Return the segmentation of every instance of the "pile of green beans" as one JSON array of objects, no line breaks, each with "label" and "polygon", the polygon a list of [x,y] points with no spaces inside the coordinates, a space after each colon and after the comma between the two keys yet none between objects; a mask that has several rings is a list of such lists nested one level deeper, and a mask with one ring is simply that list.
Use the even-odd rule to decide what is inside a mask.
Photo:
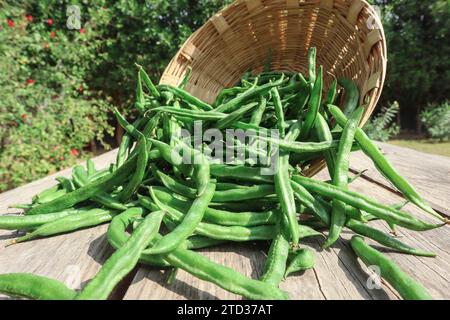
[{"label": "pile of green beans", "polygon": [[[449,221],[435,212],[405,179],[401,177],[376,146],[359,127],[364,111],[356,83],[346,78],[334,79],[326,92],[323,66],[316,66],[316,48],[311,48],[308,53],[307,76],[297,73],[266,71],[256,75],[249,71],[234,87],[223,89],[212,104],[202,101],[185,90],[189,85],[192,70],[188,70],[179,87],[168,85],[155,85],[142,67],[138,66],[138,75],[134,122],[129,122],[116,108],[112,111],[125,131],[115,162],[105,169],[97,170],[90,159],[85,166],[76,166],[70,178],[57,178],[58,184],[36,195],[30,204],[14,206],[25,209],[24,215],[0,215],[0,229],[21,231],[27,233],[11,241],[11,245],[109,223],[107,239],[116,250],[106,262],[96,276],[79,291],[72,290],[57,281],[28,274],[0,275],[0,293],[34,299],[107,299],[117,285],[138,263],[158,268],[182,269],[221,288],[250,299],[287,299],[288,295],[278,287],[291,274],[314,268],[314,252],[303,245],[304,238],[326,236],[323,247],[328,249],[339,240],[344,229],[354,233],[350,246],[366,265],[379,265],[382,277],[406,299],[428,299],[432,298],[422,286],[410,278],[388,258],[364,242],[365,237],[397,252],[426,257],[435,257],[434,253],[410,247],[395,237],[369,225],[371,220],[383,220],[393,228],[397,226],[419,232],[441,227]],[[413,204],[440,221],[436,223],[425,222],[396,206],[388,206],[359,193],[350,190],[349,186],[356,177],[349,177],[350,153],[361,149],[375,164],[377,169]],[[227,267],[215,263],[194,251],[226,243],[270,241],[266,262],[259,279],[251,279]],[[200,121],[202,138],[211,128],[224,135],[230,129],[253,132],[258,139],[221,139],[213,143],[233,152],[227,162],[212,162],[212,148],[195,139]],[[304,171],[314,162],[324,158],[331,180],[325,182],[303,175]],[[169,281],[176,279],[176,272],[172,272]],[[194,138],[184,136],[181,132],[189,132]],[[276,132],[276,136],[267,136],[267,132]]]}]

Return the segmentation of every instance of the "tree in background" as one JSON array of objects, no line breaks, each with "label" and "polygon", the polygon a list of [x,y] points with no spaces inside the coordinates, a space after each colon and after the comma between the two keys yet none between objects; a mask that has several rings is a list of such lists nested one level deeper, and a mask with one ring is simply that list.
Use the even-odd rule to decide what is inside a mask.
[{"label": "tree in background", "polygon": [[386,32],[388,47],[388,68],[386,82],[380,105],[386,106],[389,102],[398,101],[401,108],[401,128],[412,129],[421,134],[422,128],[420,117],[421,110],[430,103],[437,104],[445,102],[450,96],[450,2],[446,0],[435,0],[431,1],[415,0],[376,0],[371,2],[381,6],[384,26]]}]

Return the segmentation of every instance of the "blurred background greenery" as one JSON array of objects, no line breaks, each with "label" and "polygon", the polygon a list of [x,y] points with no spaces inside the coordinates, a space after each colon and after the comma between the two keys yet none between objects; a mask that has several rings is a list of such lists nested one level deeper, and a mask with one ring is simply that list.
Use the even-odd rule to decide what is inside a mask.
[{"label": "blurred background greenery", "polygon": [[[108,111],[113,104],[125,112],[133,102],[133,89],[135,85],[135,62],[145,66],[154,79],[158,79],[167,63],[187,37],[217,11],[232,1],[228,0],[167,0],[69,1],[43,0],[34,2],[5,0],[0,3],[0,192],[52,173],[117,145],[123,135]],[[389,55],[387,80],[378,111],[366,128],[372,138],[428,152],[450,156],[450,67],[450,5],[448,0],[423,1],[419,0],[375,0],[370,2],[379,6],[387,36]],[[69,29],[67,25],[68,16],[74,13],[65,11],[71,4],[80,7],[80,29]]]}]

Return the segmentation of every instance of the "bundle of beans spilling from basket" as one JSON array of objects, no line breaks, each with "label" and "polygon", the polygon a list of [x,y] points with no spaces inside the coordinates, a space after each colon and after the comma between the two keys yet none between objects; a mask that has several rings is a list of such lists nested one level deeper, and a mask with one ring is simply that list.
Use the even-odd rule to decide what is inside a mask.
[{"label": "bundle of beans spilling from basket", "polygon": [[[401,253],[429,257],[435,254],[410,247],[391,235],[370,226],[369,221],[383,220],[393,229],[399,227],[421,232],[443,226],[448,221],[433,210],[404,178],[400,176],[359,126],[365,106],[358,106],[359,93],[355,84],[347,79],[334,80],[327,92],[323,93],[324,70],[315,63],[316,49],[309,49],[308,74],[265,71],[257,75],[247,72],[236,86],[222,90],[213,105],[201,101],[183,89],[189,79],[189,71],[179,87],[154,84],[142,68],[138,66],[138,82],[135,106],[139,114],[131,124],[115,109],[114,114],[126,132],[119,149],[116,162],[106,169],[97,170],[89,159],[86,167],[75,166],[71,179],[58,178],[58,184],[34,197],[32,204],[19,206],[26,210],[23,216],[0,216],[0,229],[26,231],[24,235],[14,240],[12,244],[74,231],[109,223],[108,240],[116,250],[92,280],[78,293],[56,281],[28,274],[0,275],[0,293],[37,299],[107,299],[112,290],[138,263],[163,268],[172,268],[172,277],[176,277],[176,270],[180,269],[229,291],[250,299],[285,299],[289,296],[279,288],[279,284],[294,273],[314,267],[314,253],[301,244],[306,237],[325,237],[323,248],[331,247],[340,237],[342,230],[347,229],[355,233],[350,242],[355,254],[366,264],[379,266],[382,277],[406,299],[431,299],[426,289],[406,274],[381,252],[365,243],[364,237]],[[349,153],[360,149],[372,160],[376,167],[409,201],[437,219],[436,223],[425,222],[402,210],[404,205],[387,206],[361,194],[349,190],[348,186],[356,177],[349,177]],[[226,242],[271,241],[261,279],[251,279],[227,267],[213,262],[194,250],[219,245]],[[331,180],[325,182],[307,177],[308,167],[317,159],[325,159]]]}]

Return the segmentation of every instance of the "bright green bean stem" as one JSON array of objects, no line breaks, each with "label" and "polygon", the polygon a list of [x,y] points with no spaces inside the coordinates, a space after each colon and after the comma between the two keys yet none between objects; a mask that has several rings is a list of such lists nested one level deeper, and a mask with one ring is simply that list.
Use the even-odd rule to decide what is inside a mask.
[{"label": "bright green bean stem", "polygon": [[[431,207],[406,180],[396,171],[392,165],[384,156],[380,150],[363,131],[362,129],[358,128],[355,135],[356,140],[365,154],[372,160],[378,170],[409,200],[420,208],[443,221],[448,221],[432,209]],[[339,125],[344,127],[348,120],[339,108],[335,106],[329,105],[328,108]]]},{"label": "bright green bean stem", "polygon": [[13,274],[6,274],[0,275],[0,293],[15,297],[20,297],[38,300],[71,300],[75,297],[76,293],[75,291],[68,288],[62,283],[58,281],[44,277],[31,274],[19,273],[15,273]]},{"label": "bright green bean stem", "polygon": [[115,186],[120,184],[134,169],[136,165],[136,157],[133,156],[114,172],[93,182],[54,200],[48,203],[42,204],[33,208],[25,214],[32,215],[43,214],[60,211],[71,207],[78,203],[89,199],[101,192],[105,192],[110,190]]},{"label": "bright green bean stem", "polygon": [[138,227],[133,232],[124,245],[119,248],[105,263],[97,274],[76,297],[77,300],[103,300],[107,299],[117,284],[136,266],[143,251],[151,242],[158,233],[165,212],[155,212],[148,215]]},{"label": "bright green bean stem", "polygon": [[114,215],[113,213],[107,210],[99,209],[93,209],[88,211],[72,214],[47,223],[39,227],[34,231],[12,241],[11,244],[19,243],[42,237],[46,237],[73,231],[102,224],[111,221]]},{"label": "bright green bean stem", "polygon": [[295,252],[293,257],[289,262],[285,273],[284,278],[287,278],[290,274],[301,271],[307,270],[313,268],[315,264],[315,260],[313,252],[309,249],[305,248],[303,249],[299,249],[299,250]]},{"label": "bright green bean stem", "polygon": [[430,230],[444,226],[446,224],[441,224],[435,225],[424,222],[404,212],[380,204],[366,196],[341,188],[330,185],[320,181],[300,176],[293,176],[292,179],[310,191],[331,199],[337,199],[349,205],[373,215],[379,218],[393,223],[411,230],[420,231]]},{"label": "bright green bean stem", "polygon": [[385,279],[388,283],[394,287],[403,299],[410,300],[432,300],[431,296],[422,285],[417,282],[412,278],[401,270],[395,263],[380,252],[365,243],[363,238],[359,236],[354,236],[351,240],[351,246],[359,258],[368,266],[379,266],[381,273],[381,277]]},{"label": "bright green bean stem", "polygon": [[[146,253],[161,254],[170,252],[174,250],[185,240],[191,235],[192,235],[199,224],[202,220],[205,212],[210,202],[215,191],[215,183],[209,183],[202,195],[194,200],[189,210],[184,217],[181,223],[171,232],[162,238],[151,248]],[[156,197],[153,192],[152,188],[149,189],[151,196],[155,201]]]},{"label": "bright green bean stem", "polygon": [[383,232],[358,221],[352,219],[347,222],[346,226],[353,231],[361,235],[371,239],[383,245],[403,253],[408,254],[419,256],[430,257],[436,257],[436,254],[417,249],[411,247]]},{"label": "bright green bean stem", "polygon": [[185,74],[179,86],[179,90],[180,89],[184,90],[186,86],[189,81],[190,77],[192,73],[192,67],[189,66],[187,69]]},{"label": "bright green bean stem", "polygon": [[[348,186],[349,162],[351,150],[356,130],[357,129],[364,111],[364,108],[360,107],[351,115],[342,133],[336,161],[335,172],[333,176],[333,185],[343,188],[347,188]],[[328,238],[324,245],[324,248],[328,248],[336,242],[339,238],[345,223],[347,219],[346,214],[346,204],[334,198],[332,205],[331,223]]]}]

